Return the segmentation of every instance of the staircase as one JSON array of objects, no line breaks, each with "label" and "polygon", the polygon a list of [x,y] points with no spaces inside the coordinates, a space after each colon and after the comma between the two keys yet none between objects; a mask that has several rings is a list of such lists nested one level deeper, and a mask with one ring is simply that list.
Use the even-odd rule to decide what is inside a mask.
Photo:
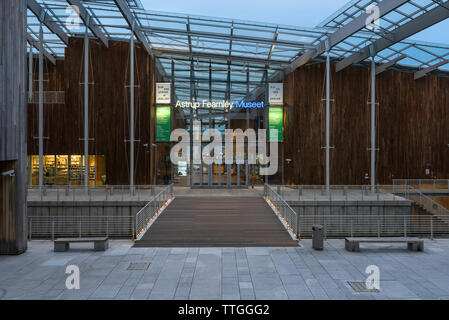
[{"label": "staircase", "polygon": [[266,203],[262,197],[237,197],[218,196],[214,197],[177,197],[159,217],[143,236],[140,240],[136,241],[134,247],[261,247],[275,247],[298,246],[298,242],[292,239],[270,207]]}]

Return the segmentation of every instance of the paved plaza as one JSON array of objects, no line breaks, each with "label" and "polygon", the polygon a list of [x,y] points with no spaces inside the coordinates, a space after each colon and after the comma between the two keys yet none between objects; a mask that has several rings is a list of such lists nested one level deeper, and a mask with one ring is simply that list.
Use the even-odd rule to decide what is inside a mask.
[{"label": "paved plaza", "polygon": [[[324,251],[312,251],[310,240],[303,240],[299,247],[281,248],[132,248],[132,242],[124,240],[110,240],[110,249],[104,252],[93,252],[89,244],[73,244],[70,251],[55,254],[52,241],[31,241],[27,252],[18,256],[0,256],[0,299],[193,299],[197,300],[212,299],[449,299],[449,240],[425,240],[425,252],[420,253],[407,251],[405,245],[369,244],[361,245],[361,253],[344,251],[344,240],[326,240]],[[369,265],[377,265],[380,270],[380,293],[357,293],[349,286],[348,281],[366,281],[365,269]],[[65,273],[67,265],[77,265],[80,270],[80,290],[66,290],[66,280],[69,275]],[[128,270],[131,262],[146,262],[151,263],[146,270]],[[137,269],[144,265],[136,264]]]}]

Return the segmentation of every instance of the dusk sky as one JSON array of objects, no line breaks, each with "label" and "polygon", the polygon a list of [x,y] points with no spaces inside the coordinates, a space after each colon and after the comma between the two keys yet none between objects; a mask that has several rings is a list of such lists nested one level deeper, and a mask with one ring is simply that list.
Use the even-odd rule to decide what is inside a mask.
[{"label": "dusk sky", "polygon": [[[145,0],[140,0],[147,10],[171,12],[243,20],[247,20],[304,27],[314,27],[346,4],[348,0],[251,0],[228,0],[224,1],[212,0],[167,0],[163,1]],[[446,20],[414,36],[411,39],[423,41],[449,44],[449,19]]]}]

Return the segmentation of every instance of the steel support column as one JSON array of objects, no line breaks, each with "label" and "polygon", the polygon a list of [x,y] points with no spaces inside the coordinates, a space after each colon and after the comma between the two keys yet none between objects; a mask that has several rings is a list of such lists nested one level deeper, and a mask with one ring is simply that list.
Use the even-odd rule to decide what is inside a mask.
[{"label": "steel support column", "polygon": [[326,135],[326,144],[325,148],[326,152],[326,165],[325,163],[326,169],[326,183],[325,181],[327,191],[329,191],[330,185],[330,52],[331,51],[327,50],[326,55]]},{"label": "steel support column", "polygon": [[[175,62],[172,58],[171,63],[171,130],[174,130],[175,126]],[[174,165],[172,161],[170,161],[171,175],[171,183],[174,183]],[[175,143],[171,143],[172,147]]]},{"label": "steel support column", "polygon": [[28,72],[28,76],[29,80],[28,87],[28,101],[32,101],[33,95],[33,45],[30,41],[29,46],[29,53]]},{"label": "steel support column", "polygon": [[[189,118],[190,124],[190,153],[189,157],[190,161],[189,167],[190,169],[190,173],[189,177],[190,181],[190,185],[192,188],[194,184],[193,177],[193,125],[193,110],[194,109],[190,108],[190,120]],[[190,67],[190,100],[193,101],[194,97],[194,64],[193,60],[191,60]]]},{"label": "steel support column", "polygon": [[376,112],[375,108],[376,108],[375,96],[376,88],[376,66],[374,56],[372,56],[371,67],[371,170],[370,174],[371,182],[371,191],[374,192],[375,190],[375,154],[376,150],[375,141],[375,131],[376,125],[375,120]]},{"label": "steel support column", "polygon": [[39,96],[38,119],[38,127],[39,161],[39,180],[38,178],[39,184],[40,192],[42,192],[43,182],[43,131],[44,130],[43,125],[43,67],[43,52],[44,48],[43,29],[42,23],[41,22],[39,32],[39,77],[38,84]]},{"label": "steel support column", "polygon": [[88,28],[86,27],[84,38],[84,182],[85,190],[88,191],[89,181],[89,163],[88,159],[89,153],[88,147],[89,141],[89,47]]},{"label": "steel support column", "polygon": [[[247,158],[245,164],[245,182],[246,186],[249,186],[249,140],[247,143]],[[250,74],[249,67],[247,67],[246,82],[246,97],[247,101],[249,99],[250,89]],[[246,130],[249,130],[250,123],[249,114],[249,110],[247,107],[246,112]]]},{"label": "steel support column", "polygon": [[[231,85],[230,80],[231,82],[231,67],[230,62],[228,62],[227,73],[227,83],[225,96],[225,100],[230,101],[230,97]],[[227,187],[230,187],[232,183],[231,177],[232,171],[232,164],[226,164],[226,169],[227,173],[226,178],[227,176]],[[231,109],[228,109],[227,116],[227,129],[231,129]]]},{"label": "steel support column", "polygon": [[135,141],[134,114],[134,104],[135,100],[134,91],[135,87],[134,66],[134,36],[135,35],[131,34],[130,43],[130,188],[134,189],[134,151],[135,147],[134,145]]},{"label": "steel support column", "polygon": [[[269,145],[270,135],[268,119],[269,113],[268,107],[264,107],[264,128],[266,131],[266,152],[264,156],[266,155],[268,159]],[[264,82],[265,96],[264,98],[265,102],[265,106],[269,106],[269,93],[268,72],[268,67],[266,64],[266,68],[264,71],[264,78],[265,84]],[[269,179],[268,175],[265,175],[265,184],[269,184]]]},{"label": "steel support column", "polygon": [[[213,101],[212,100],[212,65],[210,60],[209,62],[209,102]],[[213,185],[213,166],[215,165],[211,164],[213,165],[208,165],[208,185],[211,186]],[[212,118],[211,114],[212,112],[211,108],[209,108],[209,129],[212,129]],[[215,155],[215,150],[214,152],[214,157]]]}]

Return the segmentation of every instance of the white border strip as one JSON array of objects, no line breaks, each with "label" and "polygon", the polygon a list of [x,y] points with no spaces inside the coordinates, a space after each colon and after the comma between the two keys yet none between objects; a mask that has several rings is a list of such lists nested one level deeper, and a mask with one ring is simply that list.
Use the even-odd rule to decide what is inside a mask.
[{"label": "white border strip", "polygon": [[270,207],[278,218],[281,223],[289,234],[293,240],[298,241],[299,244],[300,239],[297,239],[295,235],[291,231],[288,226],[278,212],[278,211],[272,202],[270,201],[265,197],[263,197],[266,202]]},{"label": "white border strip", "polygon": [[145,228],[135,240],[134,242],[138,241],[145,235],[148,230],[157,219],[165,210],[175,198],[175,195],[173,198],[169,199],[168,200],[164,206],[159,209],[159,213],[158,213],[152,217],[150,221]]}]

